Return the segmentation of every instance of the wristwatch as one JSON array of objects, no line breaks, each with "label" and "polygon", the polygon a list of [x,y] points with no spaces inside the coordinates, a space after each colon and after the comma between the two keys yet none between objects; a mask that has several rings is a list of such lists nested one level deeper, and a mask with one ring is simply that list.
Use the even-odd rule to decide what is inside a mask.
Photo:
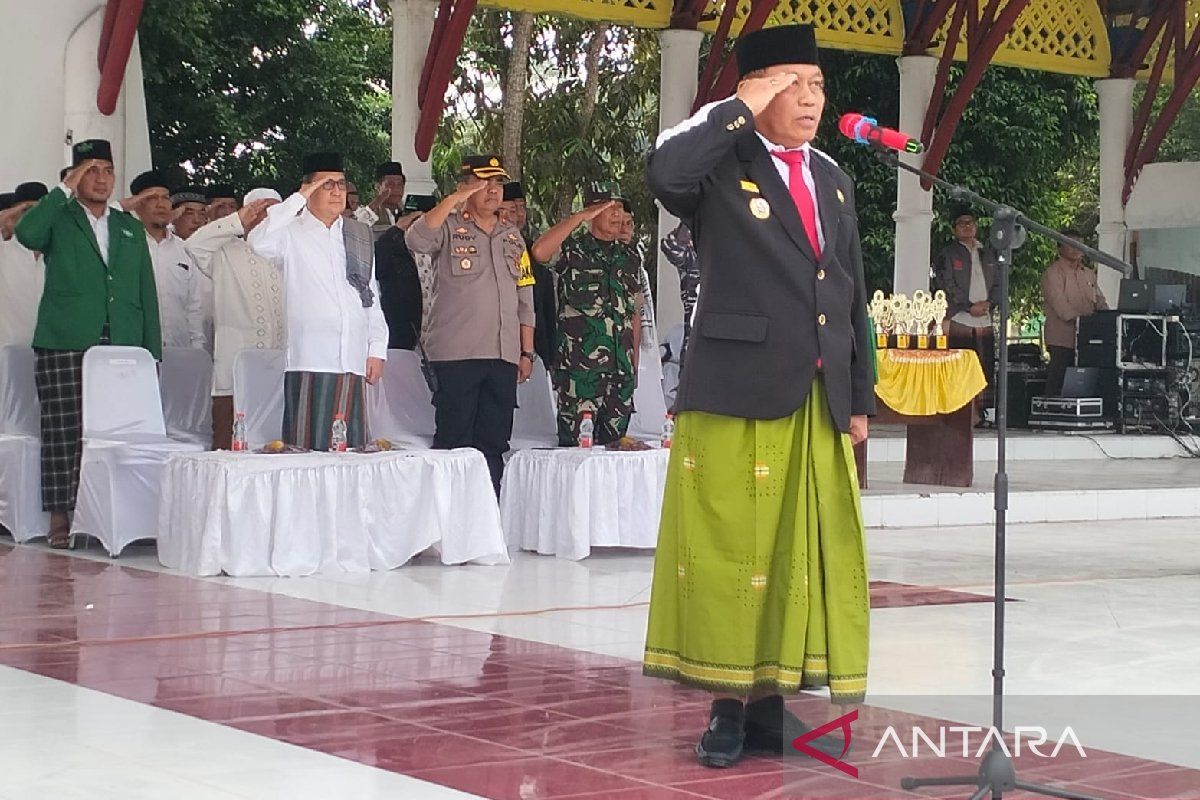
[{"label": "wristwatch", "polygon": [[522,351],[520,354],[521,357],[526,358],[532,363],[534,362],[535,358],[535,354],[530,352]]}]

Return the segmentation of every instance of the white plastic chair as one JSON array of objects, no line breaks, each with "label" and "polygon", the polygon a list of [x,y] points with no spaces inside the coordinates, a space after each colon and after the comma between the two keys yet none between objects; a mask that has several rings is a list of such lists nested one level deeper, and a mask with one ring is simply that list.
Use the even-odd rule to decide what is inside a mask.
[{"label": "white plastic chair", "polygon": [[431,448],[435,430],[435,412],[431,394],[422,372],[420,359],[415,351],[393,349],[388,351],[388,357],[381,380],[374,386],[368,385],[366,393],[368,432],[371,438],[385,438],[400,446],[418,449]]},{"label": "white plastic chair", "polygon": [[162,396],[162,407],[167,436],[178,441],[194,443],[207,448],[211,447],[213,437],[212,424],[212,359],[205,350],[197,348],[172,348],[164,348],[160,376]]},{"label": "white plastic chair", "polygon": [[103,346],[89,349],[83,358],[83,445],[81,457],[80,484],[71,534],[96,537],[114,558],[133,541],[157,538],[160,487],[163,465],[173,453],[204,451],[204,446],[171,440],[166,434],[156,362],[144,348]]},{"label": "white plastic chair", "polygon": [[251,448],[259,448],[271,441],[279,439],[282,434],[284,407],[284,377],[285,355],[282,350],[266,349],[247,349],[238,353],[234,360],[234,411],[245,413],[247,445]]},{"label": "white plastic chair", "polygon": [[50,516],[42,511],[40,496],[40,415],[34,376],[34,353],[28,345],[0,346],[0,524],[9,530],[18,543],[46,534]]},{"label": "white plastic chair", "polygon": [[515,412],[511,446],[513,450],[535,447],[556,446],[558,441],[556,401],[549,374],[540,359],[535,361],[529,380],[519,385],[517,391],[518,407]]}]

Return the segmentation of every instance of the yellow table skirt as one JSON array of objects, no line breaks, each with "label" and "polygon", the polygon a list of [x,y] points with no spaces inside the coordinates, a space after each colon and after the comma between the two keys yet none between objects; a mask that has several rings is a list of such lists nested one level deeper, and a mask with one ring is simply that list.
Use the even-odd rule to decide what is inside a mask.
[{"label": "yellow table skirt", "polygon": [[986,387],[987,382],[977,355],[971,350],[928,351],[887,349],[877,351],[878,380],[875,389],[877,396],[892,409],[901,414],[911,416],[927,416],[952,413],[964,407]]}]

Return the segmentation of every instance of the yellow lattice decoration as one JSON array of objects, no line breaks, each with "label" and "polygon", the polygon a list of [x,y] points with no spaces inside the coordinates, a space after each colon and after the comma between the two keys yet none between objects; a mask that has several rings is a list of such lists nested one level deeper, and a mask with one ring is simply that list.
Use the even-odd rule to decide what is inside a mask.
[{"label": "yellow lattice decoration", "polygon": [[481,0],[480,5],[507,10],[570,16],[588,20],[603,21],[647,29],[663,29],[669,25],[672,4],[670,0]]},{"label": "yellow lattice decoration", "polygon": [[[782,0],[766,23],[767,27],[788,24],[812,24],[816,27],[818,41],[821,46],[860,52],[900,54],[903,42],[903,23],[899,0],[823,0],[816,2],[809,0]],[[701,30],[708,32],[715,30],[725,0],[710,0],[706,14],[712,16],[712,21],[702,23]],[[751,6],[750,0],[740,0],[737,14],[731,27],[731,34],[735,36],[740,32]]]},{"label": "yellow lattice decoration", "polygon": [[[991,63],[1071,74],[1103,77],[1109,74],[1110,54],[1108,35],[1104,19],[1095,0],[1032,0],[1019,16],[1016,23],[996,53]],[[964,61],[968,55],[965,41],[966,27],[964,23],[954,58]],[[949,17],[937,34],[944,42],[949,24]]]}]

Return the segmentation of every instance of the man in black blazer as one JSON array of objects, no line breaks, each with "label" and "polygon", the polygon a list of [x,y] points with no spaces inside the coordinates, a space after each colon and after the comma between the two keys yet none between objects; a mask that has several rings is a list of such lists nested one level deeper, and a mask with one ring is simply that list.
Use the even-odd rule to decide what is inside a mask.
[{"label": "man in black blazer", "polygon": [[[851,446],[865,439],[875,401],[867,301],[852,181],[831,158],[811,146],[825,105],[824,84],[812,27],[796,25],[761,30],[739,39],[736,54],[741,80],[735,97],[705,107],[690,119],[661,135],[648,164],[648,184],[660,202],[692,229],[702,275],[699,301],[676,404],[677,419],[655,567],[644,672],[714,692],[711,721],[696,749],[701,764],[720,768],[736,763],[744,748],[781,752],[808,728],[785,709],[782,696],[807,686],[828,684],[835,703],[861,702],[866,683],[868,605],[864,535]],[[822,736],[813,745],[840,755],[841,743]]]}]

